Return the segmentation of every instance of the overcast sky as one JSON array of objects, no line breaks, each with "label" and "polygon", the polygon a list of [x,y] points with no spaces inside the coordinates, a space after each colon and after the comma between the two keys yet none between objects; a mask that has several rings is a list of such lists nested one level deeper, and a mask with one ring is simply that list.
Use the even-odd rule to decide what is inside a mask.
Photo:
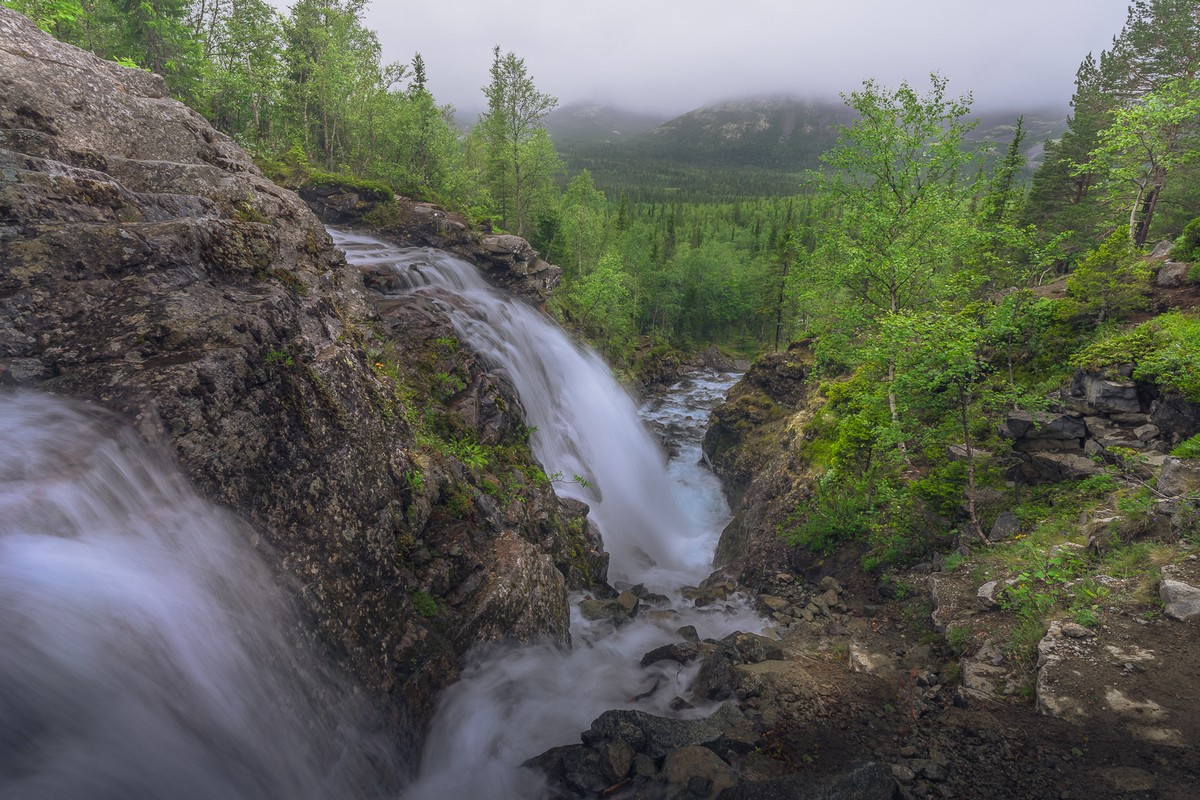
[{"label": "overcast sky", "polygon": [[[977,108],[1065,107],[1071,96],[1075,71],[1085,54],[1107,48],[1124,23],[1129,0],[509,0],[502,2],[475,0],[374,0],[365,20],[379,35],[386,61],[409,61],[415,51],[422,52],[434,97],[467,112],[480,109],[494,44],[523,58],[539,89],[557,96],[562,104],[594,100],[670,116],[721,98],[782,93],[835,97],[872,77],[891,87],[906,79],[921,84],[934,69],[948,78],[954,95],[973,91]],[[272,0],[283,8],[293,0]]]}]

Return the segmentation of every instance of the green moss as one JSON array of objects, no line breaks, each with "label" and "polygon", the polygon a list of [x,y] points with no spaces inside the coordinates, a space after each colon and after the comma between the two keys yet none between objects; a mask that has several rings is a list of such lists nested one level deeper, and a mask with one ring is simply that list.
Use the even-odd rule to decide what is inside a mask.
[{"label": "green moss", "polygon": [[423,590],[417,589],[410,592],[410,598],[417,613],[426,618],[431,618],[437,616],[440,610],[439,604],[433,597]]}]

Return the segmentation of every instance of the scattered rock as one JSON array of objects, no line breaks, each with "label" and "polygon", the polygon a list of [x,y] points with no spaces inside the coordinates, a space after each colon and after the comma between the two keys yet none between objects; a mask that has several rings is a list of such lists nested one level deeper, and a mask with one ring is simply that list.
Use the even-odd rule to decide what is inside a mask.
[{"label": "scattered rock", "polygon": [[700,745],[690,745],[673,750],[666,755],[663,766],[663,774],[669,786],[668,797],[693,798],[697,800],[704,798],[715,799],[721,792],[734,786],[737,782],[732,768],[711,750]]},{"label": "scattered rock", "polygon": [[1169,457],[1164,462],[1158,477],[1157,484],[1158,491],[1167,496],[1200,496],[1200,462]]},{"label": "scattered rock", "polygon": [[1011,538],[1021,532],[1021,523],[1016,514],[1010,511],[1005,511],[998,516],[988,535],[989,541],[996,542],[1005,540]]},{"label": "scattered rock", "polygon": [[1175,580],[1166,579],[1161,582],[1159,589],[1159,594],[1164,603],[1164,610],[1167,615],[1176,620],[1185,621],[1200,614],[1200,589],[1183,582]]},{"label": "scattered rock", "polygon": [[1156,286],[1166,288],[1175,288],[1185,285],[1188,281],[1188,274],[1192,265],[1182,262],[1166,261],[1158,270],[1154,282]]}]

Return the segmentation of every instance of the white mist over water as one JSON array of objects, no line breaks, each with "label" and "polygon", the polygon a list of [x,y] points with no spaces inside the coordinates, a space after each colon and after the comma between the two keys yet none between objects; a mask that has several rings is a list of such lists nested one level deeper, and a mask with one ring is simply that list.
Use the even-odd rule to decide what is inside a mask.
[{"label": "white mist over water", "polygon": [[198,498],[172,463],[146,446],[103,411],[50,395],[0,393],[0,796],[8,800],[123,800],[300,799],[377,797],[397,780],[386,741],[358,726],[371,720],[346,683],[293,639],[301,626],[250,543],[251,531],[235,517]]},{"label": "white mist over water", "polygon": [[[642,415],[678,444],[680,456],[668,462],[629,395],[615,381],[608,366],[593,351],[579,346],[537,310],[490,286],[473,265],[441,251],[396,248],[365,236],[330,231],[352,264],[394,267],[405,286],[443,301],[461,338],[493,365],[504,369],[517,389],[530,424],[538,427],[530,443],[547,472],[586,477],[593,487],[559,483],[559,491],[587,502],[611,557],[610,582],[644,583],[648,590],[668,596],[677,615],[642,613],[631,623],[614,630],[610,624],[584,621],[575,608],[572,615],[572,651],[550,647],[496,648],[475,654],[459,682],[445,693],[428,737],[417,782],[404,796],[406,800],[538,798],[546,793],[538,774],[519,765],[553,746],[579,742],[579,734],[606,709],[633,708],[670,716],[669,701],[687,690],[696,669],[664,661],[645,669],[638,666],[643,653],[680,638],[675,630],[693,624],[702,638],[721,638],[737,630],[758,632],[765,623],[739,600],[701,609],[682,599],[679,587],[696,584],[708,575],[717,539],[729,516],[717,479],[700,464],[700,439],[710,409],[722,398],[733,378],[715,373],[695,379],[672,392],[672,400],[646,406]],[[712,708],[698,708],[686,713],[704,717]]]}]

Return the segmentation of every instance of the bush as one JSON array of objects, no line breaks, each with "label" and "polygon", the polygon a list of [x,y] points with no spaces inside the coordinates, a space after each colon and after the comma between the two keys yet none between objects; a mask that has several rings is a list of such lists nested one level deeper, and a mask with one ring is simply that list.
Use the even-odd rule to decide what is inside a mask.
[{"label": "bush", "polygon": [[1169,454],[1177,458],[1190,459],[1200,459],[1200,433],[1178,444]]},{"label": "bush", "polygon": [[1149,285],[1150,269],[1130,240],[1127,231],[1122,226],[1094,250],[1087,254],[1067,279],[1067,296],[1078,304],[1077,313],[1099,323],[1111,318],[1123,318],[1146,307],[1146,295]]},{"label": "bush", "polygon": [[[1175,242],[1169,255],[1170,259],[1175,261],[1194,262],[1200,261],[1200,218],[1196,218],[1187,224],[1182,233]],[[1192,278],[1191,273],[1188,278]]]},{"label": "bush", "polygon": [[1071,358],[1072,365],[1084,369],[1102,371],[1131,362],[1134,366],[1133,378],[1155,383],[1161,387],[1175,390],[1192,402],[1200,402],[1200,317],[1173,312],[1159,316],[1133,329],[1108,336],[1092,344]]}]

